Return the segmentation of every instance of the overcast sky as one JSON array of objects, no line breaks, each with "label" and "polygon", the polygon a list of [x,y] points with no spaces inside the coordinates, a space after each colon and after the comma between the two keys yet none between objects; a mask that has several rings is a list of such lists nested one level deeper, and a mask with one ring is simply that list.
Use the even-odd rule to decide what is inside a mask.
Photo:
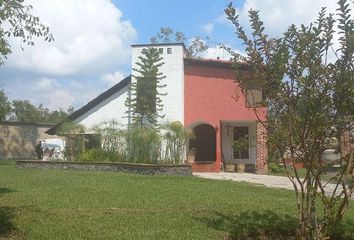
[{"label": "overcast sky", "polygon": [[[48,25],[54,35],[55,41],[50,44],[37,39],[34,47],[25,47],[23,52],[18,40],[10,40],[14,51],[0,68],[0,88],[6,92],[11,100],[16,99],[26,99],[37,105],[41,103],[53,110],[60,107],[65,109],[72,105],[77,109],[130,74],[130,44],[148,43],[150,38],[158,31],[161,26],[168,26],[178,31],[184,32],[188,38],[198,35],[204,37],[210,37],[210,43],[212,47],[206,54],[208,58],[219,57],[227,57],[226,53],[217,48],[219,42],[225,44],[239,51],[243,51],[242,46],[233,33],[233,29],[226,19],[223,11],[230,0],[85,0],[26,0],[27,3],[33,5],[34,9],[33,14],[38,15],[44,23]],[[266,32],[274,36],[280,35],[290,24],[306,24],[315,19],[322,6],[327,6],[332,13],[336,8],[336,0],[240,0],[233,1],[239,12],[242,24],[247,25],[247,12],[251,8],[260,10],[260,15],[266,26]]]}]

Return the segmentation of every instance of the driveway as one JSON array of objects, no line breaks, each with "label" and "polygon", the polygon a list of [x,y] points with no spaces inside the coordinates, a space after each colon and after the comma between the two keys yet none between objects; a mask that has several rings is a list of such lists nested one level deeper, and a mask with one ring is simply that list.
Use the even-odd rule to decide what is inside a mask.
[{"label": "driveway", "polygon": [[[277,188],[293,190],[293,185],[290,180],[286,177],[281,176],[263,175],[254,174],[248,173],[232,173],[222,172],[220,173],[193,173],[193,175],[198,177],[210,179],[226,180],[230,180],[240,182],[245,182],[252,183],[257,185],[261,185],[272,188]],[[325,189],[327,194],[332,194],[336,184],[327,184],[326,189]],[[340,187],[337,191],[338,194],[341,189]],[[354,196],[351,197],[354,199]]]}]

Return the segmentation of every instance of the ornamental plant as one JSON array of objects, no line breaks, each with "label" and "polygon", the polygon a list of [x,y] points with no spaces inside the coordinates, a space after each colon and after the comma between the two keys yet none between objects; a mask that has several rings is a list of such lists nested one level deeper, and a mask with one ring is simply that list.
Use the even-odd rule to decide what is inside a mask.
[{"label": "ornamental plant", "polygon": [[[251,93],[254,88],[262,89],[264,105],[268,107],[268,117],[266,121],[259,120],[269,132],[269,142],[280,154],[285,167],[284,153],[287,152],[294,166],[296,161],[304,163],[305,171],[305,176],[301,179],[296,168],[285,168],[287,175],[294,187],[298,212],[299,226],[298,239],[329,239],[333,229],[342,219],[348,207],[354,188],[353,180],[346,178],[353,161],[353,148],[347,136],[354,124],[354,20],[351,15],[352,9],[351,1],[339,0],[337,12],[328,14],[324,7],[319,13],[317,20],[307,26],[303,25],[299,27],[292,24],[280,38],[271,38],[265,32],[265,27],[259,16],[259,12],[254,10],[249,11],[251,34],[247,34],[240,22],[235,8],[230,3],[225,10],[227,17],[234,26],[236,35],[243,43],[246,49],[246,56],[242,56],[225,47],[234,57],[234,66],[237,76],[237,83],[242,89],[244,95]],[[335,176],[326,181],[323,177],[328,169],[328,163],[324,162],[323,157],[328,139],[333,137],[333,127],[339,143],[335,153],[340,156],[336,163],[340,166]],[[245,64],[249,66],[250,71],[246,75],[241,69]],[[249,103],[258,117],[259,109]],[[328,184],[334,184],[332,190],[328,188]],[[338,43],[339,47],[335,49],[334,42]]]}]

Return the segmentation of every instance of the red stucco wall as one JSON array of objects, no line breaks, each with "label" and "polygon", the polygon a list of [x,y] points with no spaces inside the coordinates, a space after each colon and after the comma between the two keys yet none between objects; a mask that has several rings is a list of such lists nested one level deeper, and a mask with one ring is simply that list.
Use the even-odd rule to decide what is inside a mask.
[{"label": "red stucco wall", "polygon": [[[216,163],[212,168],[204,166],[199,170],[207,169],[210,171],[219,171],[221,161],[220,132],[220,120],[227,120],[239,121],[246,120],[257,120],[257,117],[253,110],[245,107],[245,99],[240,90],[234,81],[235,75],[232,69],[228,69],[220,68],[189,65],[185,65],[185,90],[184,94],[185,104],[184,108],[185,117],[184,121],[186,126],[193,127],[197,123],[207,123],[217,128],[217,138]],[[265,119],[265,109],[259,109],[259,115],[261,119]],[[198,171],[198,166],[193,166],[194,171]],[[232,96],[238,96],[237,102]]]}]

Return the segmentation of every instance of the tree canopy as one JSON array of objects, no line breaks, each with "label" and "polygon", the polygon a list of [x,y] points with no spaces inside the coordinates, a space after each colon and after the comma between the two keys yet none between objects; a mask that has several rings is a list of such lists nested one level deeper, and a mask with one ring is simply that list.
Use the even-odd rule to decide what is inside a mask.
[{"label": "tree canopy", "polygon": [[50,42],[54,40],[53,36],[50,32],[48,27],[42,23],[38,17],[31,14],[31,10],[34,8],[30,5],[26,5],[23,0],[0,0],[0,64],[3,64],[4,59],[7,55],[11,53],[11,47],[9,42],[9,38],[12,37],[20,40],[22,44],[29,45],[34,45],[34,38],[42,37],[46,41]]},{"label": "tree canopy", "polygon": [[62,121],[67,117],[73,112],[73,107],[70,107],[66,110],[60,109],[51,111],[47,108],[42,105],[44,104],[39,104],[38,106],[34,106],[32,103],[27,100],[14,100],[11,105],[12,105],[11,115],[9,117],[9,121],[24,122],[32,122],[47,123],[51,123],[56,124]]},{"label": "tree canopy", "polygon": [[[351,16],[352,7],[347,0],[339,0],[337,14],[332,13],[327,14],[326,9],[322,8],[316,21],[307,26],[303,25],[299,27],[292,24],[280,38],[271,38],[265,32],[265,27],[259,16],[259,12],[255,10],[249,10],[249,19],[252,33],[248,35],[239,21],[236,9],[230,4],[225,10],[227,17],[235,27],[237,37],[241,39],[246,48],[247,56],[242,56],[225,47],[235,58],[234,64],[237,75],[237,84],[242,88],[245,95],[256,85],[263,90],[264,98],[264,104],[269,108],[267,121],[258,120],[268,129],[269,135],[268,145],[278,150],[282,159],[282,163],[295,190],[299,217],[299,235],[301,239],[328,239],[332,228],[341,221],[349,203],[354,189],[353,181],[346,181],[347,175],[352,165],[353,159],[353,147],[345,137],[353,126],[354,120],[354,20]],[[331,151],[339,158],[334,162],[325,162],[325,156],[328,152],[328,141],[335,138],[338,143]],[[296,168],[287,168],[286,160],[290,160],[293,167],[298,162],[305,164],[305,177],[301,179]],[[328,181],[324,181],[323,176],[334,163],[340,166],[338,172]],[[250,65],[250,72],[246,75],[242,71],[240,62]],[[335,190],[329,194],[326,190],[326,184],[335,183]],[[333,41],[338,41],[340,47],[334,50]],[[256,106],[252,109],[257,115],[258,111]],[[286,158],[285,151],[291,156]],[[336,27],[340,30],[335,32]],[[334,59],[329,58],[334,55]]]},{"label": "tree canopy", "polygon": [[186,53],[188,57],[201,57],[201,54],[206,51],[209,47],[209,46],[206,41],[210,38],[204,39],[200,36],[196,36],[188,40],[183,32],[175,31],[169,27],[161,27],[158,33],[150,39],[151,44],[152,43],[172,43],[170,42],[184,43],[187,49]]},{"label": "tree canopy", "polygon": [[72,113],[73,113],[74,109],[71,105],[67,110],[61,109],[56,110],[50,110],[43,105],[42,103],[37,106],[33,105],[30,101],[26,100],[17,100],[9,101],[6,93],[2,90],[0,90],[0,122],[7,121],[11,121],[29,123],[27,122],[36,123],[51,123],[55,124],[62,121]]},{"label": "tree canopy", "polygon": [[11,110],[11,104],[6,94],[3,90],[0,90],[0,122],[5,121],[8,115],[10,114]]}]

